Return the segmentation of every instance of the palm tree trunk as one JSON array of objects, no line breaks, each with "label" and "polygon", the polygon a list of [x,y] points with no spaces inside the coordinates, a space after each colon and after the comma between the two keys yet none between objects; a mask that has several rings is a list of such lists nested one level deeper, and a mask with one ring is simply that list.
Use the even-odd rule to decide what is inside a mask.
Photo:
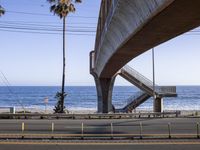
[{"label": "palm tree trunk", "polygon": [[62,92],[61,101],[61,113],[65,112],[64,111],[64,105],[65,91],[65,25],[66,23],[65,18],[67,17],[63,17],[63,67],[62,82],[62,89],[61,94]]}]

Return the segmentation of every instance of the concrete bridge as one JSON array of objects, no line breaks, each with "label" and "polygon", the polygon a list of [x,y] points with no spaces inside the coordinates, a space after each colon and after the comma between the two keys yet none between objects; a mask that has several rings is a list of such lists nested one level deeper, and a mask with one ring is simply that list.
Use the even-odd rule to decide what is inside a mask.
[{"label": "concrete bridge", "polygon": [[[95,47],[95,50],[90,53],[90,73],[94,76],[96,84],[98,97],[98,111],[105,113],[112,111],[112,91],[116,75],[117,75],[129,61],[152,48],[158,45],[182,34],[200,25],[200,0],[102,0],[98,24]],[[162,111],[162,97],[161,98],[158,94],[154,103],[154,111]],[[171,94],[173,95],[175,91]]]}]

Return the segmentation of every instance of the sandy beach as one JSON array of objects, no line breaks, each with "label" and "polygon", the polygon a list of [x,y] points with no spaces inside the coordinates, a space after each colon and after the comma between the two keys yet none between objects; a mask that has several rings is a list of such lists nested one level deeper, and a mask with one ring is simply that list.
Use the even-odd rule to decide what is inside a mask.
[{"label": "sandy beach", "polygon": [[[35,107],[28,107],[30,108],[25,108],[25,112],[31,113],[48,114],[53,114],[54,112],[53,107],[48,107],[46,110],[44,109],[39,108]],[[200,116],[200,110],[164,110],[164,112],[173,112],[178,111],[182,112],[179,114],[182,116]],[[94,114],[98,112],[94,109],[70,109],[65,111],[67,112],[65,113],[72,114]],[[151,113],[154,111],[148,110],[138,109],[134,111],[132,112],[134,113]],[[0,113],[10,113],[10,112],[9,108],[1,108],[0,111]],[[19,113],[24,112],[24,109],[20,108],[15,108],[15,113]]]}]

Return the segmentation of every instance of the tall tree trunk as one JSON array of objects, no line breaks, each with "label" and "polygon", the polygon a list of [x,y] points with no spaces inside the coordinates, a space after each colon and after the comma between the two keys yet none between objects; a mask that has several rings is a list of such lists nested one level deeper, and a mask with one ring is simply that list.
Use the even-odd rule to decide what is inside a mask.
[{"label": "tall tree trunk", "polygon": [[66,17],[63,17],[63,67],[62,82],[62,89],[61,94],[62,92],[61,101],[61,113],[65,112],[64,111],[64,105],[65,91],[65,28],[66,20],[65,22]]}]

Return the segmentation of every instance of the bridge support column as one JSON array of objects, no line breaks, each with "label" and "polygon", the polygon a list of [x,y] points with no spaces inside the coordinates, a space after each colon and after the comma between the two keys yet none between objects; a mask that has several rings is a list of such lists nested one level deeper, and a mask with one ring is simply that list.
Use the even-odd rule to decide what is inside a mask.
[{"label": "bridge support column", "polygon": [[95,77],[96,88],[97,92],[98,100],[98,112],[101,113],[107,113],[113,111],[112,104],[112,94],[115,78],[116,77],[110,78],[101,78]]},{"label": "bridge support column", "polygon": [[154,107],[153,105],[154,109],[153,107],[154,111],[155,112],[163,112],[163,98],[159,97],[156,97],[156,99],[154,99]]}]

